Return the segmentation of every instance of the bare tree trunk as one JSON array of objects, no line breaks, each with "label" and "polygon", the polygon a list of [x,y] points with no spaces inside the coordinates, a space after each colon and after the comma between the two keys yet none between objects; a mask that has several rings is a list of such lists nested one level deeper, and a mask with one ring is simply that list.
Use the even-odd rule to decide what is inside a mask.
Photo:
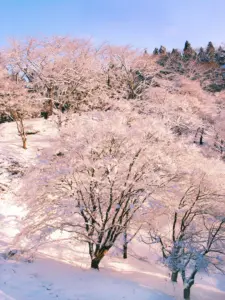
[{"label": "bare tree trunk", "polygon": [[126,229],[124,233],[124,237],[123,252],[123,258],[126,259],[127,259],[127,253],[128,247],[127,234]]},{"label": "bare tree trunk", "polygon": [[171,277],[171,281],[173,282],[177,282],[177,280],[179,272],[177,271],[172,271]]},{"label": "bare tree trunk", "polygon": [[23,149],[27,149],[27,141],[24,125],[22,116],[17,114],[17,118],[16,120],[18,132],[21,137],[22,141],[22,145]]},{"label": "bare tree trunk", "polygon": [[91,264],[91,268],[94,269],[99,270],[99,264],[101,260],[103,257],[101,259],[97,258],[92,259]]},{"label": "bare tree trunk", "polygon": [[53,113],[53,101],[51,98],[49,101],[49,115],[50,117]]},{"label": "bare tree trunk", "polygon": [[222,139],[220,143],[220,147],[221,155],[223,154],[224,147],[223,149],[224,145],[224,141]]},{"label": "bare tree trunk", "polygon": [[184,269],[181,273],[184,285],[183,296],[185,300],[189,300],[190,298],[191,287],[194,285],[195,274],[196,275],[198,270],[199,269],[195,268],[188,279],[189,280],[186,280],[185,271]]},{"label": "bare tree trunk", "polygon": [[185,288],[184,287],[183,296],[185,300],[190,300],[190,296],[191,286],[189,286]]},{"label": "bare tree trunk", "polygon": [[[128,245],[137,234],[141,228],[142,226],[142,225],[138,228],[132,237],[128,239],[127,230],[128,229],[126,224],[123,235],[124,236],[123,245],[123,259],[127,259],[128,257]],[[128,219],[128,215],[125,217],[127,218],[126,221],[126,223]]]},{"label": "bare tree trunk", "polygon": [[27,140],[25,135],[23,138],[22,136],[23,148],[23,149],[27,149]]},{"label": "bare tree trunk", "polygon": [[200,136],[199,144],[202,145],[203,145],[203,140],[204,128],[202,128]]},{"label": "bare tree trunk", "polygon": [[110,77],[108,73],[107,82],[108,87],[111,87],[110,81]]},{"label": "bare tree trunk", "polygon": [[47,87],[48,93],[48,99],[49,97],[48,104],[48,113],[47,118],[53,114],[53,91],[51,87],[49,87],[48,89]]},{"label": "bare tree trunk", "polygon": [[200,145],[203,145],[203,136],[201,134],[200,139],[200,143],[199,141]]},{"label": "bare tree trunk", "polygon": [[18,134],[19,134],[22,140],[22,145],[23,149],[27,149],[27,139],[24,125],[23,121],[23,117],[22,113],[14,111],[11,111],[11,114],[16,123],[17,127]]},{"label": "bare tree trunk", "polygon": [[194,143],[198,143],[197,142],[199,136],[199,144],[202,145],[203,145],[203,138],[204,132],[204,128],[201,128],[199,127],[196,132],[194,139]]},{"label": "bare tree trunk", "polygon": [[196,131],[194,139],[194,143],[197,143],[197,139],[198,133],[200,129],[199,127]]},{"label": "bare tree trunk", "polygon": [[99,270],[99,264],[104,257],[108,251],[109,249],[105,247],[100,248],[102,249],[95,250],[94,256],[93,253],[93,243],[90,248],[90,244],[89,247],[89,253],[91,256],[91,268]]}]

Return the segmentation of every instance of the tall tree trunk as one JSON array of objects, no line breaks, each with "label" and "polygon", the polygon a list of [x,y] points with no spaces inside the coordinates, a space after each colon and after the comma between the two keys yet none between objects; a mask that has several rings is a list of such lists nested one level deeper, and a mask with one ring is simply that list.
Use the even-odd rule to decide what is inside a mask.
[{"label": "tall tree trunk", "polygon": [[27,149],[27,141],[26,137],[23,137],[22,139],[23,145],[23,149]]},{"label": "tall tree trunk", "polygon": [[94,256],[90,256],[92,257],[91,264],[91,268],[99,270],[99,264],[106,254],[110,248],[110,247],[108,248],[104,247],[100,249],[96,250]]},{"label": "tall tree trunk", "polygon": [[99,264],[102,258],[101,259],[97,258],[95,258],[91,260],[91,268],[94,269],[99,270]]},{"label": "tall tree trunk", "polygon": [[127,232],[125,229],[124,236],[123,253],[123,258],[126,259],[127,259],[127,253],[128,247],[127,236]]},{"label": "tall tree trunk", "polygon": [[183,296],[185,300],[190,300],[190,296],[191,286],[189,286],[185,288],[184,287]]},{"label": "tall tree trunk", "polygon": [[127,243],[123,245],[123,258],[126,259],[127,259],[127,250],[128,248]]},{"label": "tall tree trunk", "polygon": [[47,89],[48,91],[48,99],[49,97],[48,106],[48,113],[47,117],[52,115],[53,113],[53,91],[52,87],[51,87]]},{"label": "tall tree trunk", "polygon": [[182,274],[182,277],[184,285],[185,286],[183,291],[183,295],[185,300],[189,300],[190,298],[190,294],[191,288],[194,284],[195,275],[196,275],[198,270],[199,269],[195,268],[188,279],[187,281],[185,278],[185,271],[183,270],[181,274]]},{"label": "tall tree trunk", "polygon": [[199,144],[202,145],[203,145],[203,138],[204,132],[204,128],[202,128],[200,136]]},{"label": "tall tree trunk", "polygon": [[23,121],[23,117],[21,115],[19,118],[19,125],[18,123],[19,133],[20,134],[22,141],[23,149],[27,149],[27,141],[25,129]]},{"label": "tall tree trunk", "polygon": [[198,135],[198,134],[200,130],[200,129],[199,127],[196,131],[194,139],[194,143],[197,143]]},{"label": "tall tree trunk", "polygon": [[27,149],[27,139],[24,125],[23,121],[23,117],[24,117],[22,113],[15,111],[11,111],[11,114],[16,123],[18,133],[20,136],[22,141],[22,145],[23,149]]},{"label": "tall tree trunk", "polygon": [[172,271],[171,278],[172,283],[173,282],[177,282],[178,274],[180,272],[176,271]]},{"label": "tall tree trunk", "polygon": [[53,113],[53,101],[51,98],[49,101],[49,115],[47,116],[51,116]]}]

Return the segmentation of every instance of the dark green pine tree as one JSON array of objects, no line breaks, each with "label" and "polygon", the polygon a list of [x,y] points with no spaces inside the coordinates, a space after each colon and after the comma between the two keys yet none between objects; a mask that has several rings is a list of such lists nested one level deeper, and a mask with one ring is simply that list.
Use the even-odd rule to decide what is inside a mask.
[{"label": "dark green pine tree", "polygon": [[157,48],[155,48],[153,52],[153,55],[158,55],[159,53],[159,49]]},{"label": "dark green pine tree", "polygon": [[225,63],[225,49],[222,48],[222,46],[219,46],[219,47],[215,53],[215,58],[216,62],[220,65],[224,65]]},{"label": "dark green pine tree", "polygon": [[159,53],[160,54],[165,55],[166,53],[166,48],[164,46],[160,46]]},{"label": "dark green pine tree", "polygon": [[148,52],[146,47],[144,50],[144,55],[148,55]]},{"label": "dark green pine tree", "polygon": [[207,61],[206,54],[202,46],[199,50],[197,57],[199,62],[206,62]]},{"label": "dark green pine tree", "polygon": [[186,51],[190,49],[191,47],[191,43],[190,45],[189,41],[186,41],[184,46],[184,50],[182,51]]},{"label": "dark green pine tree", "polygon": [[181,55],[181,54],[178,49],[174,49],[173,47],[171,54],[172,56],[176,57],[180,57]]},{"label": "dark green pine tree", "polygon": [[209,42],[207,48],[206,47],[206,52],[208,59],[208,61],[214,61],[215,59],[215,49],[212,43],[213,42]]},{"label": "dark green pine tree", "polygon": [[195,56],[195,52],[192,48],[190,43],[188,42],[190,41],[186,41],[184,46],[183,53],[183,58],[186,60],[188,60],[194,57]]}]

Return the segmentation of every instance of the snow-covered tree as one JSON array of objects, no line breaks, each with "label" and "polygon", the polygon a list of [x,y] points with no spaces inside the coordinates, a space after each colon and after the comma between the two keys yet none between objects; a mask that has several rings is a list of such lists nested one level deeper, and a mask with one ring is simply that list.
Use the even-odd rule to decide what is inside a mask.
[{"label": "snow-covered tree", "polygon": [[34,93],[38,94],[39,98],[45,101],[49,116],[53,113],[53,109],[57,108],[63,111],[72,106],[74,110],[77,109],[85,103],[95,89],[98,83],[97,77],[95,71],[97,64],[95,58],[95,51],[88,41],[58,37],[55,37],[42,40],[36,40],[32,38],[24,42],[20,42],[14,41],[11,47],[8,51],[8,63],[11,70],[20,74],[28,83],[30,90]]},{"label": "snow-covered tree", "polygon": [[[206,106],[207,95],[202,92],[199,83],[188,80],[183,77],[179,76],[172,84],[167,81],[160,81],[161,86],[157,88],[149,88],[145,93],[145,100],[131,103],[139,113],[146,115],[150,115],[156,119],[160,120],[167,128],[170,128],[173,133],[178,136],[191,136],[192,141],[198,127],[202,128],[206,124],[205,120],[210,111],[208,106]],[[211,114],[215,115],[215,111],[211,110]]]},{"label": "snow-covered tree", "polygon": [[[197,273],[204,269],[208,269],[212,266],[221,272],[224,268],[223,258],[225,254],[224,247],[225,230],[224,205],[224,190],[221,177],[215,185],[214,176],[220,175],[218,173],[207,175],[198,170],[189,174],[187,173],[179,183],[173,184],[163,192],[159,198],[163,205],[161,210],[162,216],[166,216],[169,223],[167,227],[158,226],[159,220],[152,224],[149,231],[149,240],[144,239],[145,242],[152,243],[158,243],[162,252],[161,261],[171,270],[171,280],[176,282],[179,273],[181,274],[184,285],[184,299],[190,299],[190,291]],[[215,161],[217,168],[220,163]],[[213,168],[213,162],[209,165]],[[161,216],[161,223],[163,219]]]},{"label": "snow-covered tree", "polygon": [[213,42],[209,42],[206,49],[206,53],[207,55],[208,61],[214,61],[215,59],[215,52],[216,52],[214,47],[212,43]]},{"label": "snow-covered tree", "polygon": [[70,130],[66,129],[68,136],[64,135],[59,148],[62,155],[46,155],[47,163],[29,174],[24,187],[28,185],[28,181],[32,179],[32,187],[24,197],[30,210],[25,222],[25,228],[20,237],[46,236],[48,229],[66,231],[72,234],[71,239],[77,239],[88,244],[92,268],[98,268],[101,260],[114,244],[118,237],[125,232],[136,214],[143,206],[153,191],[166,184],[176,174],[176,168],[171,158],[166,155],[172,148],[174,157],[178,155],[178,151],[171,141],[165,141],[165,130],[155,133],[156,125],[137,116],[133,121],[131,126],[127,126],[127,120],[123,115],[114,113],[99,116],[97,121],[89,117],[85,118],[77,116],[71,125]]},{"label": "snow-covered tree", "polygon": [[155,58],[149,55],[144,55],[138,51],[133,49],[129,47],[118,47],[104,46],[99,51],[102,66],[103,74],[106,78],[102,81],[106,83],[107,90],[105,90],[107,94],[110,98],[118,99],[122,98],[129,99],[134,99],[141,98],[142,94],[146,87],[150,85],[152,77],[153,77],[157,69],[157,66],[154,62]]},{"label": "snow-covered tree", "polygon": [[34,97],[29,93],[25,83],[18,74],[13,74],[8,71],[6,66],[2,65],[0,68],[0,114],[8,115],[11,120],[15,121],[17,128],[19,136],[20,135],[22,142],[22,146],[25,150],[27,147],[27,141],[26,132],[24,124],[24,120],[29,117],[36,113],[38,109],[38,105],[35,101]]},{"label": "snow-covered tree", "polygon": [[184,286],[184,299],[190,299],[190,294],[191,288],[194,284],[196,274],[202,270],[209,271],[213,270],[218,271],[223,274],[225,274],[225,268],[224,264],[225,252],[224,248],[225,246],[225,221],[224,212],[222,213],[216,213],[218,214],[209,213],[203,216],[204,229],[199,233],[196,240],[191,245],[187,245],[187,249],[183,249],[183,263],[181,269],[181,274]]},{"label": "snow-covered tree", "polygon": [[166,48],[165,47],[161,45],[159,50],[159,54],[164,55],[167,53],[166,50]]},{"label": "snow-covered tree", "polygon": [[153,51],[153,55],[158,55],[159,53],[159,49],[157,48],[156,47]]},{"label": "snow-covered tree", "polygon": [[183,58],[186,60],[188,60],[194,57],[195,53],[195,52],[192,47],[190,43],[187,41],[186,41],[184,46],[183,53]]}]

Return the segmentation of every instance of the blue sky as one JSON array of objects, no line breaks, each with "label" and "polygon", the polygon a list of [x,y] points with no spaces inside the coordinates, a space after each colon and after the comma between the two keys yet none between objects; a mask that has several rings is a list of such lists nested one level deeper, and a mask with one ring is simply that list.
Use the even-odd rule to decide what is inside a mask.
[{"label": "blue sky", "polygon": [[115,0],[0,0],[0,45],[6,45],[8,38],[14,38],[21,39],[30,36],[40,37],[54,35],[67,35],[77,37],[92,38],[94,42],[98,44],[105,41],[119,45],[129,44],[135,47],[144,48],[148,48],[150,53],[155,46],[165,45],[169,50],[173,47],[178,48],[183,48],[185,40],[189,40],[194,47],[206,46],[208,41],[212,41],[216,46],[225,41],[225,0]]}]

